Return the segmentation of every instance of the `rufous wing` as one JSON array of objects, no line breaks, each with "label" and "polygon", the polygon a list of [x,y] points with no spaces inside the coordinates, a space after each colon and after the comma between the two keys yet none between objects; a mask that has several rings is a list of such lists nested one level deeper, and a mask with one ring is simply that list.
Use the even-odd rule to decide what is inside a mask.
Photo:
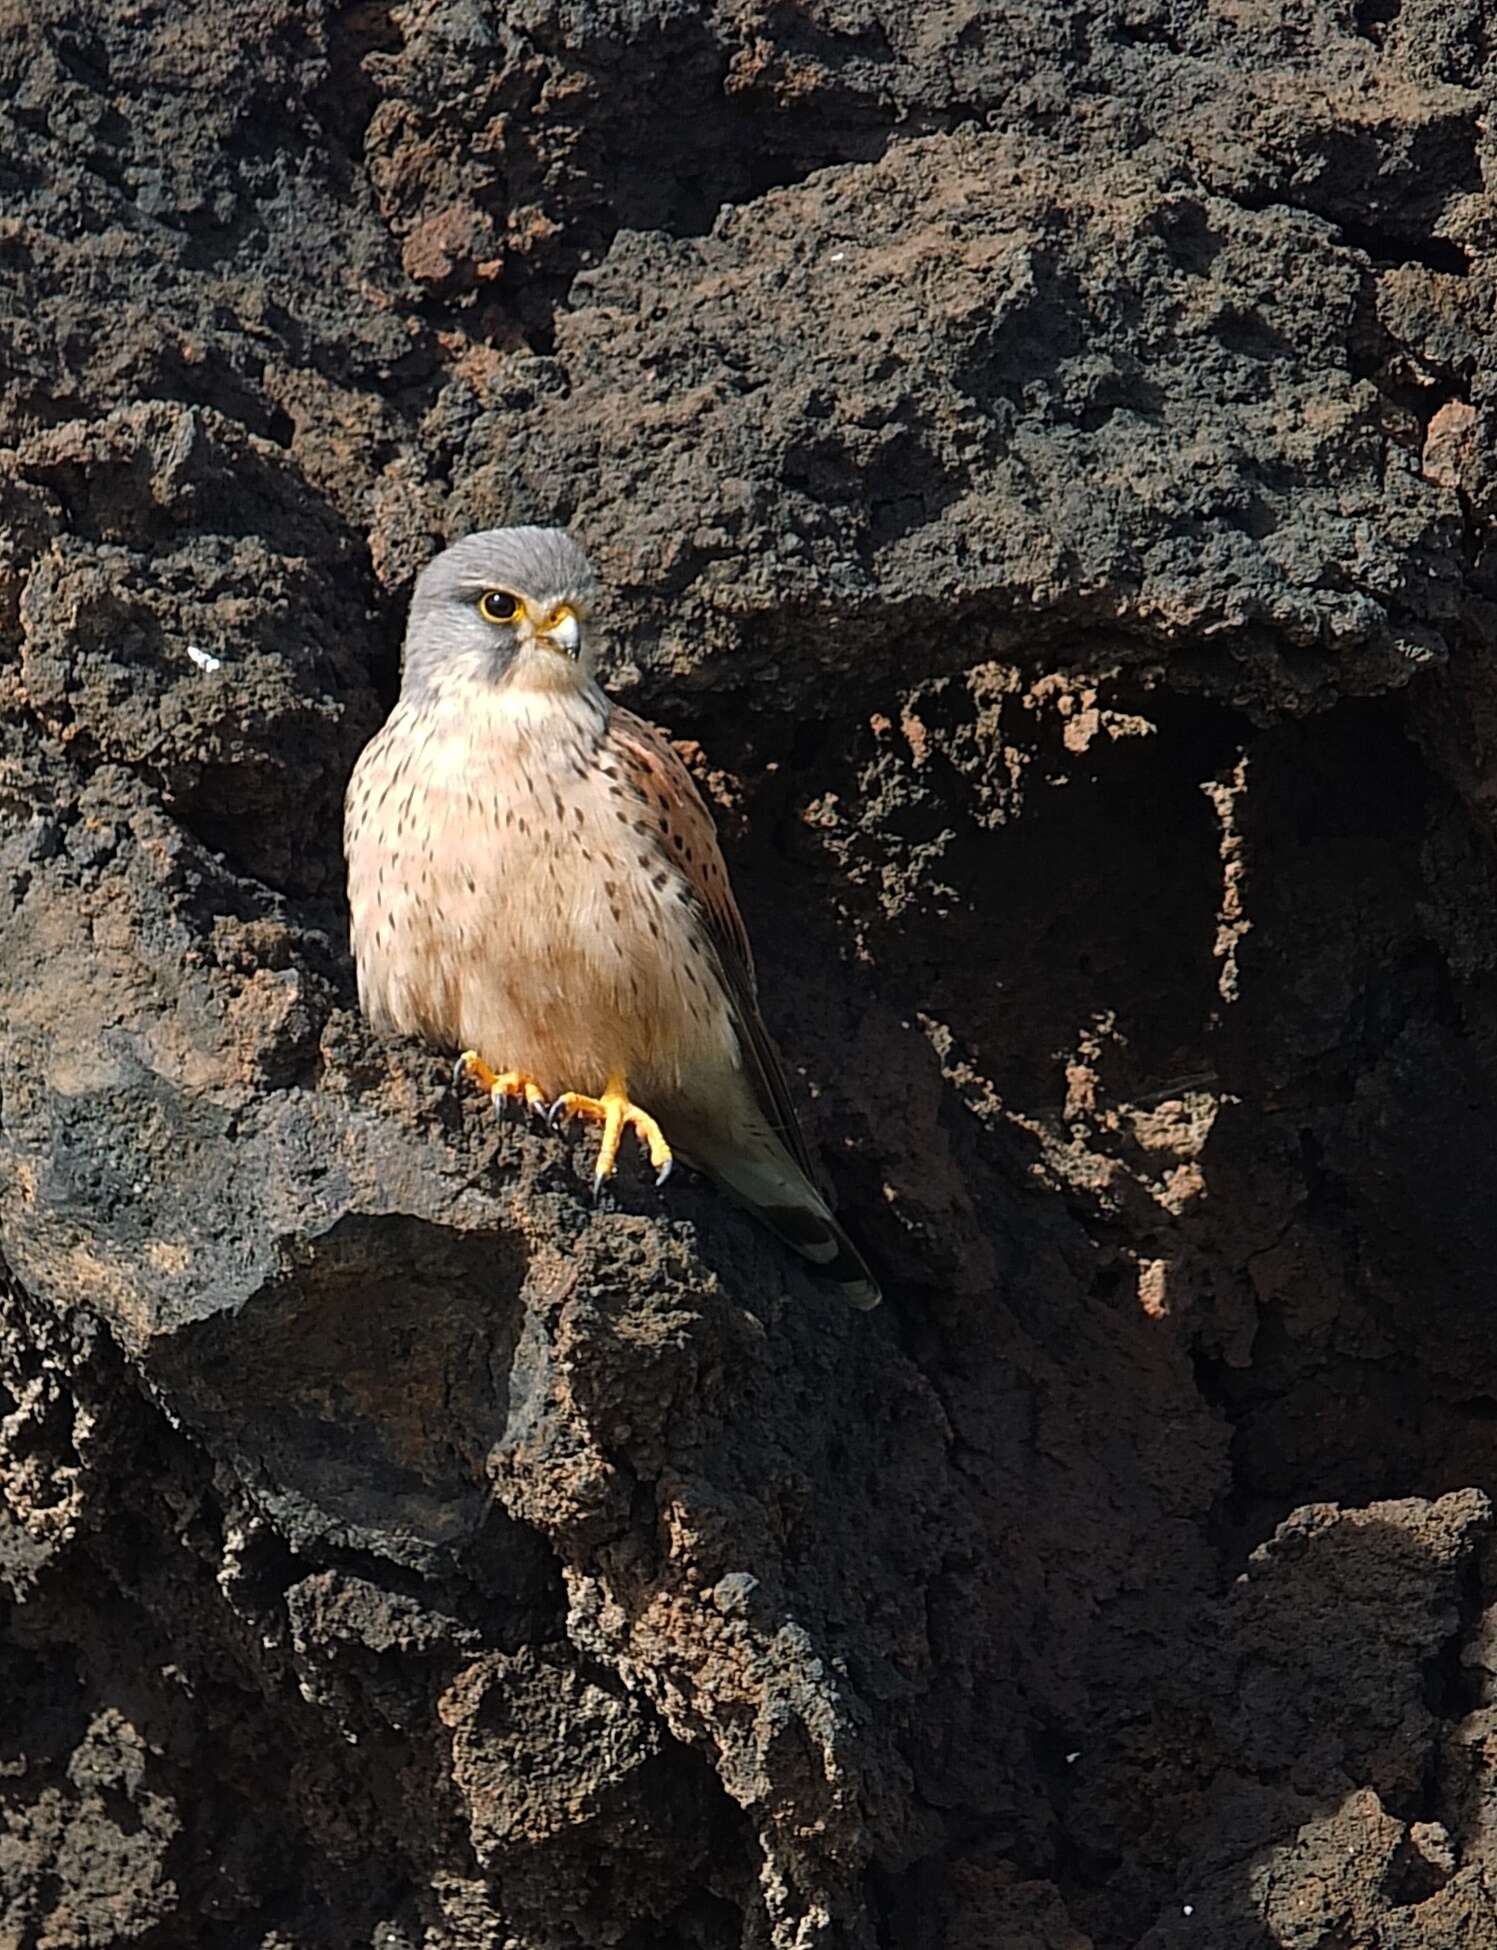
[{"label": "rufous wing", "polygon": [[615,707],[607,734],[622,771],[641,798],[659,817],[660,844],[696,896],[731,1009],[746,1072],[767,1128],[756,1135],[747,1132],[702,1163],[734,1196],[842,1290],[849,1303],[864,1309],[878,1303],[879,1289],[860,1253],[834,1216],[820,1172],[800,1128],[781,1063],[760,1016],[750,945],[729,883],[713,821],[680,755],[657,727]]},{"label": "rufous wing", "polygon": [[615,707],[610,720],[609,736],[624,772],[646,803],[662,815],[661,846],[697,896],[738,1030],[745,1064],[759,1103],[776,1132],[813,1185],[820,1185],[821,1175],[800,1128],[781,1062],[760,1017],[750,943],[731,889],[713,821],[686,766],[663,731],[633,714]]}]

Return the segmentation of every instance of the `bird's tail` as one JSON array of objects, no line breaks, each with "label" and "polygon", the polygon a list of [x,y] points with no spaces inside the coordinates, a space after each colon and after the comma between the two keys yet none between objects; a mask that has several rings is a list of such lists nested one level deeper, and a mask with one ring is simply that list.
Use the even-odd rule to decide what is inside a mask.
[{"label": "bird's tail", "polygon": [[849,1304],[865,1310],[878,1305],[881,1290],[862,1257],[821,1196],[776,1139],[767,1136],[760,1144],[746,1144],[700,1159],[701,1165],[728,1193],[813,1266],[818,1276],[838,1286]]}]

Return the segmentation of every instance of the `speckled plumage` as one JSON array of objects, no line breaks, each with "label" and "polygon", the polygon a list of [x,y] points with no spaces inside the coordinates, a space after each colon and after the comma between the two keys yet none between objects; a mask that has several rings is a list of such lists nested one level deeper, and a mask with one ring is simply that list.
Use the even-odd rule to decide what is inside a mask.
[{"label": "speckled plumage", "polygon": [[[361,757],[348,786],[345,833],[353,943],[362,1006],[377,1029],[476,1054],[496,1072],[525,1072],[551,1100],[568,1090],[599,1098],[612,1078],[627,1078],[628,1096],[657,1119],[674,1150],[716,1179],[864,1306],[878,1290],[821,1196],[775,1053],[759,1019],[750,949],[727,879],[712,820],[679,756],[660,730],[611,703],[593,679],[585,626],[594,578],[581,549],[562,531],[517,529],[470,536],[427,566],[413,596],[400,701]],[[513,599],[520,610],[513,623],[486,620],[479,602],[502,609]]]}]

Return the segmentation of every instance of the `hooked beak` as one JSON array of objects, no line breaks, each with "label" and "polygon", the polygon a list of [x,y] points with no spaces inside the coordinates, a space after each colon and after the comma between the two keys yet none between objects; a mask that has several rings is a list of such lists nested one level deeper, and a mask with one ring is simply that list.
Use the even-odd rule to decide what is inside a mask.
[{"label": "hooked beak", "polygon": [[581,641],[581,629],[578,617],[569,607],[561,606],[548,620],[545,626],[537,632],[538,637],[550,647],[574,661],[579,654]]}]

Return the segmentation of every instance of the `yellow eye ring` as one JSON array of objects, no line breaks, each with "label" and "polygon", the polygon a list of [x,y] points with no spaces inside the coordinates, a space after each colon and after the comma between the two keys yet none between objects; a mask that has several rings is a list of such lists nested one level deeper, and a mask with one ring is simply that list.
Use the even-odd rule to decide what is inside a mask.
[{"label": "yellow eye ring", "polygon": [[495,589],[485,591],[477,602],[480,615],[489,623],[499,625],[512,623],[521,615],[523,606],[518,598],[508,591]]}]

